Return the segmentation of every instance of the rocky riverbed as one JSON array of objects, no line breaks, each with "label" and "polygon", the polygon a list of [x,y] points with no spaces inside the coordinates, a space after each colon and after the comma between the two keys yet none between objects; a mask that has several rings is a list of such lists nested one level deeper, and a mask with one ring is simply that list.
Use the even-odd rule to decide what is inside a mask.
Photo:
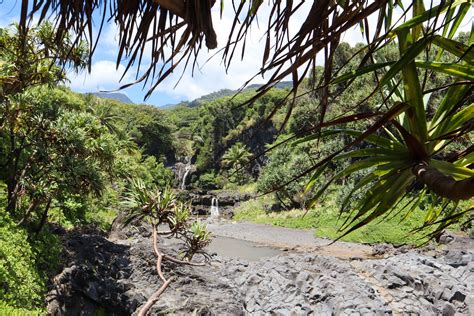
[{"label": "rocky riverbed", "polygon": [[[385,249],[383,258],[369,259],[355,256],[339,258],[333,255],[321,255],[317,248],[296,249],[286,248],[259,260],[250,261],[224,256],[214,255],[211,264],[203,267],[183,266],[168,262],[163,263],[166,276],[174,276],[175,280],[151,310],[154,315],[293,315],[474,315],[474,251],[471,241],[467,240],[444,249],[424,251],[410,250],[406,252]],[[62,272],[54,278],[48,297],[48,311],[53,315],[94,315],[100,312],[107,315],[132,315],[161,284],[155,269],[155,259],[150,246],[149,231],[144,227],[137,227],[124,232],[116,231],[108,238],[94,234],[64,233],[66,251],[64,255],[66,265]],[[173,254],[177,248],[176,241],[165,239],[161,246],[166,253]],[[221,233],[227,229],[220,227]],[[228,228],[229,233],[235,228]]]}]

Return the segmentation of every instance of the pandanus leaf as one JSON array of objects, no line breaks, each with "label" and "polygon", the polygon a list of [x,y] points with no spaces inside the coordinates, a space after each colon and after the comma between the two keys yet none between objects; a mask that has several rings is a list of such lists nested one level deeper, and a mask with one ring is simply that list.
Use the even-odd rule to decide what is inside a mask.
[{"label": "pandanus leaf", "polygon": [[[395,205],[400,198],[404,195],[407,185],[413,181],[413,176],[410,170],[407,170],[387,180],[384,186],[386,190],[382,190],[374,199],[378,202],[367,203],[371,207],[362,208],[343,229],[345,229],[350,225],[352,226],[337,239],[339,239],[359,228],[369,223],[373,220],[382,215],[388,210]],[[371,213],[359,222],[356,221],[363,216],[375,206],[377,205]]]},{"label": "pandanus leaf", "polygon": [[359,68],[343,74],[337,77],[330,82],[330,84],[336,84],[348,81],[361,76],[367,73],[382,69],[386,67],[391,66],[395,63],[393,62],[385,62],[383,63],[379,63],[373,64]]},{"label": "pandanus leaf", "polygon": [[352,189],[346,196],[343,201],[341,205],[340,212],[341,213],[345,212],[346,208],[349,203],[351,198],[355,192],[377,179],[380,179],[379,175],[372,173],[368,174],[358,181],[356,183]]},{"label": "pandanus leaf", "polygon": [[465,65],[457,63],[446,63],[436,62],[420,61],[416,61],[415,63],[417,67],[421,68],[434,70],[438,72],[444,73],[458,78],[467,80],[474,81],[474,71],[472,65]]},{"label": "pandanus leaf", "polygon": [[[433,133],[432,140],[443,135],[446,135],[469,123],[474,117],[474,104],[472,104],[451,116],[447,116],[442,120]],[[435,144],[438,142],[432,142]]]},{"label": "pandanus leaf", "polygon": [[[453,38],[467,13],[471,7],[472,5],[471,1],[469,1],[461,4],[455,17],[452,22],[450,32],[449,30],[448,38]],[[450,23],[447,23],[446,27],[450,24]]]},{"label": "pandanus leaf", "polygon": [[423,23],[443,13],[449,9],[451,9],[463,4],[469,4],[471,0],[456,0],[451,2],[444,2],[437,6],[433,7],[419,15],[417,15],[411,19],[405,22],[396,28],[395,27],[394,32],[398,32],[404,30],[410,29]]},{"label": "pandanus leaf", "polygon": [[[364,133],[356,130],[348,129],[332,129],[323,131],[319,134],[315,134],[304,137],[297,140],[292,143],[292,146],[294,146],[319,139],[323,139],[330,136],[340,134],[346,134],[352,136],[359,137]],[[400,143],[395,142],[382,136],[372,134],[367,136],[364,140],[370,143],[381,147],[387,149],[400,152],[406,152],[404,146]]]},{"label": "pandanus leaf", "polygon": [[469,165],[474,163],[474,152],[472,152],[454,162],[454,165],[461,167],[465,167],[469,166]]},{"label": "pandanus leaf", "polygon": [[454,179],[459,180],[468,179],[466,178],[474,177],[474,170],[465,167],[457,166],[455,164],[445,161],[437,160],[434,159],[430,160],[430,165],[446,175],[452,176]]},{"label": "pandanus leaf", "polygon": [[380,148],[366,148],[364,149],[354,150],[347,153],[341,154],[335,157],[334,160],[340,160],[350,158],[376,157],[383,157],[387,161],[397,161],[408,158],[407,153],[402,153],[388,149]]},{"label": "pandanus leaf", "polygon": [[438,35],[433,38],[433,44],[449,52],[471,65],[474,65],[474,50],[467,45],[457,41],[442,37]]},{"label": "pandanus leaf", "polygon": [[471,88],[471,84],[465,84],[461,85],[457,85],[449,87],[448,91],[442,100],[432,119],[430,123],[430,133],[431,138],[435,138],[439,136],[447,133],[450,129],[450,124],[446,124],[446,119],[452,115],[455,108],[459,106],[462,101]]},{"label": "pandanus leaf", "polygon": [[308,204],[307,208],[310,208],[316,204],[318,200],[321,196],[327,189],[331,183],[338,179],[345,177],[355,172],[365,169],[372,168],[375,166],[387,163],[386,157],[374,157],[361,160],[357,161],[353,163],[335,175],[325,184],[320,189],[317,193],[313,196]]}]

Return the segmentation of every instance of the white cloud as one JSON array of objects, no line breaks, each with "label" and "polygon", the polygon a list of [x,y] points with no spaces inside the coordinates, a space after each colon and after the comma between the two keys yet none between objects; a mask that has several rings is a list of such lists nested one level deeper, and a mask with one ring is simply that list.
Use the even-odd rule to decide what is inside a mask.
[{"label": "white cloud", "polygon": [[[263,35],[267,25],[269,12],[268,2],[264,2],[262,9],[259,13],[259,26],[254,24],[247,39],[245,57],[240,61],[241,51],[241,42],[236,50],[231,66],[227,75],[222,60],[222,53],[219,53],[206,63],[207,59],[219,50],[207,52],[204,47],[200,53],[199,65],[203,69],[196,69],[193,76],[191,72],[192,67],[188,67],[177,86],[175,86],[182,74],[183,64],[163,82],[156,88],[155,93],[163,93],[178,100],[186,99],[191,100],[212,92],[225,88],[236,89],[240,87],[257,73],[261,66],[263,51],[265,45]],[[108,89],[115,89],[120,86],[119,79],[126,67],[120,65],[117,71],[115,67],[115,62],[109,61],[116,58],[118,43],[117,28],[115,24],[109,23],[105,28],[96,56],[101,60],[94,63],[92,67],[92,73],[88,75],[81,75],[72,79],[71,87],[76,90],[83,91],[90,91]],[[229,6],[225,8],[223,16],[221,20],[217,4],[213,10],[213,20],[219,46],[218,49],[222,48],[227,42],[234,16],[233,9]],[[313,1],[307,1],[290,20],[290,36],[296,33],[303,23]],[[353,44],[365,41],[357,25],[344,33],[341,40]],[[131,69],[129,74],[122,80],[123,84],[131,82],[135,74],[135,69]],[[150,60],[150,45],[145,48],[143,63],[148,64]],[[372,33],[378,14],[374,14],[369,17],[369,23]],[[265,78],[255,78],[251,83],[262,83],[272,75],[267,73]],[[401,15],[397,10],[394,17],[394,21]],[[322,65],[322,57],[317,59],[318,64]],[[141,68],[146,70],[146,65]]]},{"label": "white cloud", "polygon": [[123,84],[130,82],[133,78],[131,74],[127,73],[120,84],[120,79],[125,70],[125,66],[120,64],[117,70],[115,62],[107,60],[100,60],[92,64],[91,73],[85,71],[77,75],[73,73],[69,73],[70,84],[69,85],[73,90],[83,92],[90,92],[116,89]]},{"label": "white cloud", "polygon": [[[213,9],[213,22],[217,37],[218,45],[218,49],[208,52],[202,50],[199,59],[199,64],[201,68],[192,75],[191,68],[187,69],[178,85],[174,87],[182,73],[182,66],[177,69],[173,74],[157,87],[156,91],[166,93],[179,99],[184,97],[189,100],[197,98],[203,95],[223,89],[238,89],[245,83],[258,73],[262,65],[262,61],[265,43],[265,32],[270,12],[270,7],[265,3],[259,12],[258,19],[259,25],[253,24],[247,38],[245,54],[243,59],[241,59],[241,53],[242,43],[238,44],[227,74],[222,61],[222,53],[215,53],[227,43],[234,17],[234,13],[231,7],[226,8],[221,20],[218,5]],[[290,36],[294,35],[300,28],[312,4],[308,3],[299,8],[289,26],[290,30]],[[250,83],[264,83],[273,73],[266,73],[264,79],[260,76],[253,79]],[[215,54],[217,54],[208,61],[206,60]]]}]

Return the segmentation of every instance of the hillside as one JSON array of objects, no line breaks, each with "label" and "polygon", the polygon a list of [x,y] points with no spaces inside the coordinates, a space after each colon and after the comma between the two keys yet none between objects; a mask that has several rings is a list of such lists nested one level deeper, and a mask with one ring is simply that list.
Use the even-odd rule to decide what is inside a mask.
[{"label": "hillside", "polygon": [[110,99],[122,102],[123,103],[130,104],[134,104],[134,103],[127,95],[123,93],[119,93],[115,92],[116,93],[102,92],[95,92],[90,94],[100,98],[106,99]]},{"label": "hillside", "polygon": [[[191,108],[200,106],[205,103],[214,101],[224,97],[234,96],[240,90],[225,89],[221,89],[221,90],[204,95],[192,101],[182,101],[176,104],[168,104],[159,107],[162,109],[171,109],[178,106],[186,106]],[[291,88],[293,82],[287,81],[282,81],[275,85],[275,89],[284,89]],[[240,92],[247,92],[256,90],[264,84],[251,84]]]}]

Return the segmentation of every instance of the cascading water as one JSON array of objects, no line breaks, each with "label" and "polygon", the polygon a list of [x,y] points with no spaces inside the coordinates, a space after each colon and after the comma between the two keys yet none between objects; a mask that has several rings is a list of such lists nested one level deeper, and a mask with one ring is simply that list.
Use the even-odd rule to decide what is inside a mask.
[{"label": "cascading water", "polygon": [[186,188],[186,180],[189,173],[191,169],[191,165],[187,164],[189,165],[186,165],[184,174],[182,180],[182,182],[180,188],[181,190],[185,190]]},{"label": "cascading water", "polygon": [[215,218],[219,217],[219,210],[218,203],[218,199],[214,197],[211,202],[211,210],[210,208],[211,217]]}]

